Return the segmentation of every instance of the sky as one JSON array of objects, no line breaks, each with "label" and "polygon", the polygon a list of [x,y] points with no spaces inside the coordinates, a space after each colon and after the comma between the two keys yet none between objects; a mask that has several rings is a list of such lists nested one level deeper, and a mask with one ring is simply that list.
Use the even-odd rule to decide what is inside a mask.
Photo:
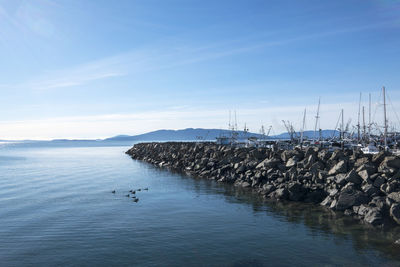
[{"label": "sky", "polygon": [[369,113],[368,94],[372,97],[371,119],[378,127],[383,124],[382,85],[387,88],[388,114],[391,126],[400,128],[400,48],[400,0],[234,0],[118,0],[0,0],[0,139],[8,139],[103,138],[121,134],[134,135],[160,129],[211,128],[227,129],[229,122],[229,112],[236,111],[238,128],[243,128],[245,124],[253,132],[258,132],[262,125],[267,128],[271,125],[275,134],[285,131],[282,120],[290,121],[298,131],[302,127],[303,113],[306,108],[306,129],[314,130],[318,101],[320,97],[320,128],[335,129],[341,109],[344,109],[345,121],[357,125],[360,93],[367,122]]}]

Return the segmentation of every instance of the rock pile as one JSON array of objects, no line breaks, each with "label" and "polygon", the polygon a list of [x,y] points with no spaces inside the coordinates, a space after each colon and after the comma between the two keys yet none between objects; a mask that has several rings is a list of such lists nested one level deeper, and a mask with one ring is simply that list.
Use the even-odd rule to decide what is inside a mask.
[{"label": "rock pile", "polygon": [[365,155],[357,151],[343,151],[339,150],[331,152],[326,149],[311,147],[300,149],[275,151],[265,148],[247,148],[226,146],[213,143],[168,142],[166,143],[142,143],[134,145],[127,153],[134,159],[145,161],[158,166],[185,172],[193,176],[205,178],[233,184],[237,186],[250,187],[255,189],[266,198],[295,201],[319,203],[326,207],[358,218],[376,227],[390,221],[400,224],[400,158],[384,152],[374,155]]}]

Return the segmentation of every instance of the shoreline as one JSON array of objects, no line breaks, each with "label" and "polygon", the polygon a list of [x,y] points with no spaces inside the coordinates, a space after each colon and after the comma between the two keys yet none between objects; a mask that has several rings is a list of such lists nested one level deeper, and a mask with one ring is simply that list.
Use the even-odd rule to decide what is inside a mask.
[{"label": "shoreline", "polygon": [[191,142],[136,143],[131,149],[125,152],[134,159],[144,161],[162,168],[166,168],[185,173],[191,176],[213,180],[255,190],[266,199],[312,203],[323,206],[331,210],[340,212],[377,227],[389,226],[398,227],[400,223],[400,157],[393,156],[386,152],[381,152],[375,155],[365,155],[360,152],[348,150],[331,152],[325,149],[310,147],[305,149],[283,150],[274,151],[267,148],[243,148],[220,145],[210,142],[199,143]]}]

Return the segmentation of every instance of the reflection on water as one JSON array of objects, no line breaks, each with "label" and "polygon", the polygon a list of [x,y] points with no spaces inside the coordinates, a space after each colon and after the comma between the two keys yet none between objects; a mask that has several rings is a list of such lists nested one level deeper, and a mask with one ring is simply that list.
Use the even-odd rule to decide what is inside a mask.
[{"label": "reflection on water", "polygon": [[[306,203],[286,201],[265,200],[254,190],[248,188],[236,187],[230,184],[220,183],[213,181],[206,181],[194,187],[199,194],[205,186],[210,193],[224,195],[226,202],[246,204],[252,208],[255,213],[265,213],[280,220],[294,224],[304,225],[309,228],[311,236],[334,236],[334,242],[340,245],[341,240],[351,240],[355,250],[361,253],[368,250],[375,250],[387,257],[397,262],[398,261],[400,267],[400,245],[395,243],[400,237],[400,226],[395,225],[391,225],[384,228],[374,227],[364,222],[338,212],[310,203]],[[199,178],[189,177],[178,172],[169,170],[169,171],[181,176],[184,179],[193,179],[199,182]],[[167,170],[152,166],[156,171],[163,172],[169,172]],[[254,264],[260,264],[255,261]]]}]

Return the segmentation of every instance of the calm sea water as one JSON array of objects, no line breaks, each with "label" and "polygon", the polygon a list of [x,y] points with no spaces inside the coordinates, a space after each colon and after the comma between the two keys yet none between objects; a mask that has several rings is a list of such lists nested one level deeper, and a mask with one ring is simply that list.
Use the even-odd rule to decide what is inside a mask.
[{"label": "calm sea water", "polygon": [[[314,205],[274,203],[263,203],[255,194],[205,180],[199,180],[155,168],[147,164],[133,160],[123,153],[129,148],[128,144],[102,147],[82,144],[72,146],[61,143],[56,144],[0,144],[0,266],[213,266],[400,266],[400,248],[392,243],[400,237],[400,229],[377,230],[361,225],[345,217],[327,212]],[[148,187],[148,191],[137,192],[139,203],[125,196],[129,190]]]}]

